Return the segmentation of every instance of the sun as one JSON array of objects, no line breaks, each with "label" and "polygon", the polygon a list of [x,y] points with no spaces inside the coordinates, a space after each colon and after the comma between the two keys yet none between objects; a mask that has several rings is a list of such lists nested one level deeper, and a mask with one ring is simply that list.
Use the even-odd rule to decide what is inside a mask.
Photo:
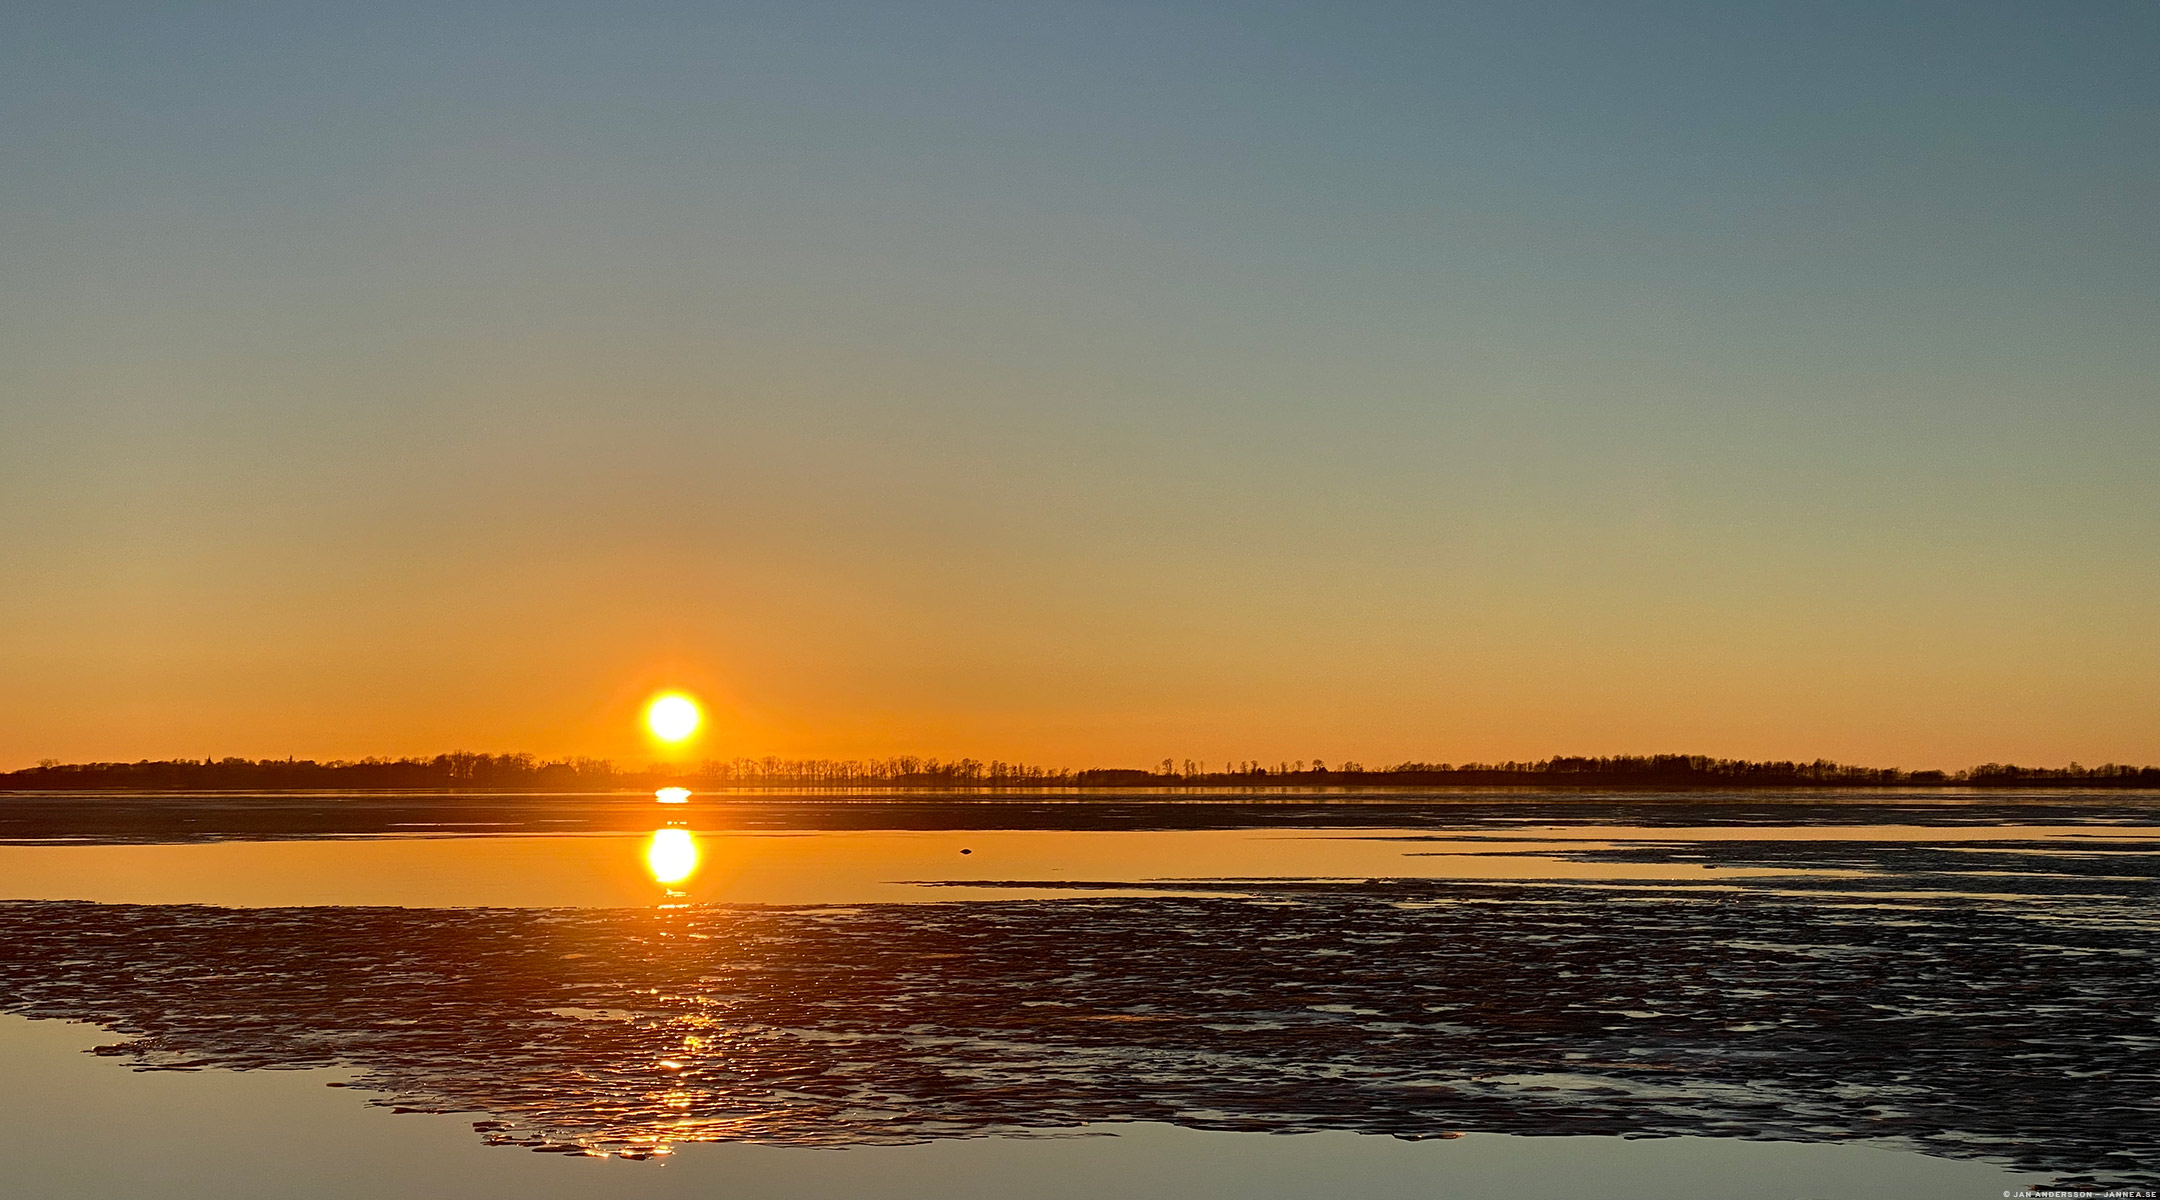
[{"label": "sun", "polygon": [[660,741],[679,744],[691,737],[702,723],[702,715],[696,702],[688,696],[680,693],[669,693],[657,697],[650,702],[645,711],[645,723],[652,735]]}]

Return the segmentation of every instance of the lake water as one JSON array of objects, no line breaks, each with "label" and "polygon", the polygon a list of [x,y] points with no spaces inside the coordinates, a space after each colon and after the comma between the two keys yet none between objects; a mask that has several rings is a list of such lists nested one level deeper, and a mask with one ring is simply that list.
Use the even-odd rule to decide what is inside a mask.
[{"label": "lake water", "polygon": [[608,797],[0,797],[0,1037],[6,1177],[28,1195],[859,1195],[1981,1196],[2048,1181],[2153,1182],[2160,1039],[2152,1008],[2160,803],[2150,796],[1288,796],[1056,798]]}]

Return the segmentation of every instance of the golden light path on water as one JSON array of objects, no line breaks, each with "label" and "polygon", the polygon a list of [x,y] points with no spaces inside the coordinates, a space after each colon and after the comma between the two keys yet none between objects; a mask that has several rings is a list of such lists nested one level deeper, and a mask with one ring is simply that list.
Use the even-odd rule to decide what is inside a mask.
[{"label": "golden light path on water", "polygon": [[694,875],[699,867],[700,853],[694,838],[686,829],[664,828],[654,831],[645,850],[646,867],[656,882],[667,885],[679,884]]},{"label": "golden light path on water", "polygon": [[[700,861],[700,852],[694,837],[685,829],[672,825],[655,831],[647,843],[645,854],[646,869],[656,882],[669,886],[684,882],[697,872]],[[687,804],[691,793],[686,787],[673,786],[656,789],[655,798],[660,804],[677,805]]]}]

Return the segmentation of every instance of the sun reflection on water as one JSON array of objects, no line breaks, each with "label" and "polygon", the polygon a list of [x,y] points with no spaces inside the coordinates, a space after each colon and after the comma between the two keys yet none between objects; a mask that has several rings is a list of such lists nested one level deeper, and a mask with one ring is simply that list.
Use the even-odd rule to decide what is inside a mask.
[{"label": "sun reflection on water", "polygon": [[658,802],[665,804],[686,804],[691,794],[689,788],[679,787],[664,787],[657,790],[655,794]]},{"label": "sun reflection on water", "polygon": [[655,830],[644,853],[647,867],[654,880],[664,885],[679,884],[695,874],[699,866],[700,852],[694,839],[687,830],[672,827]]}]

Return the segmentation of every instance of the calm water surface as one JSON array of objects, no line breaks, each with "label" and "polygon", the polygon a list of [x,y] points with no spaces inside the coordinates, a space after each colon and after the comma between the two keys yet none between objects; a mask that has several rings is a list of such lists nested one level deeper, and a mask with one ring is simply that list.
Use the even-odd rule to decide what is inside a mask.
[{"label": "calm water surface", "polygon": [[[0,878],[9,899],[76,899],[135,904],[607,907],[661,903],[838,904],[1044,897],[1059,883],[1140,885],[1133,892],[1173,891],[1188,881],[1395,878],[1760,885],[1784,876],[1898,884],[1904,865],[1840,858],[1848,847],[1926,847],[1966,856],[1939,865],[1969,890],[1986,890],[1982,880],[2045,856],[2151,858],[2154,827],[2129,824],[1746,826],[1527,825],[1508,832],[1437,832],[1427,827],[1268,829],[918,829],[749,831],[709,825],[696,805],[650,810],[647,832],[571,834],[425,832],[297,839],[0,844]],[[1816,848],[1788,863],[1747,851],[1794,845]],[[682,869],[655,869],[655,849],[674,848]]]},{"label": "calm water surface", "polygon": [[0,1007],[0,1052],[16,1101],[0,1122],[22,1194],[133,1195],[174,1164],[213,1195],[511,1194],[740,1195],[1989,1195],[2042,1180],[2150,1180],[2160,1049],[2151,1003],[2159,841],[2150,797],[1798,799],[1428,797],[1386,802],[1044,804],[652,801],[285,797],[255,798],[135,798],[71,819],[67,803],[1,800]]},{"label": "calm water surface", "polygon": [[[946,901],[1043,896],[1054,882],[1143,884],[1148,892],[1194,880],[1422,878],[1586,880],[1757,879],[1804,874],[1858,874],[1831,868],[1585,860],[1580,852],[1706,838],[1781,841],[1809,831],[1540,828],[1516,836],[1434,835],[1425,830],[869,831],[743,832],[686,825],[637,834],[376,836],[300,841],[0,846],[0,875],[13,899],[79,899],[131,904],[489,906],[626,906],[680,899],[712,903],[801,904]],[[1862,826],[1833,831],[1837,840],[1921,841],[1941,837],[1942,830]],[[2066,838],[2058,828],[1959,831],[1976,852],[1992,842]],[[689,874],[660,882],[652,862],[655,848],[687,847]],[[2139,836],[2135,829],[2079,832],[2070,849],[2097,838]],[[1024,890],[994,885],[1021,879],[1036,884]]]}]

